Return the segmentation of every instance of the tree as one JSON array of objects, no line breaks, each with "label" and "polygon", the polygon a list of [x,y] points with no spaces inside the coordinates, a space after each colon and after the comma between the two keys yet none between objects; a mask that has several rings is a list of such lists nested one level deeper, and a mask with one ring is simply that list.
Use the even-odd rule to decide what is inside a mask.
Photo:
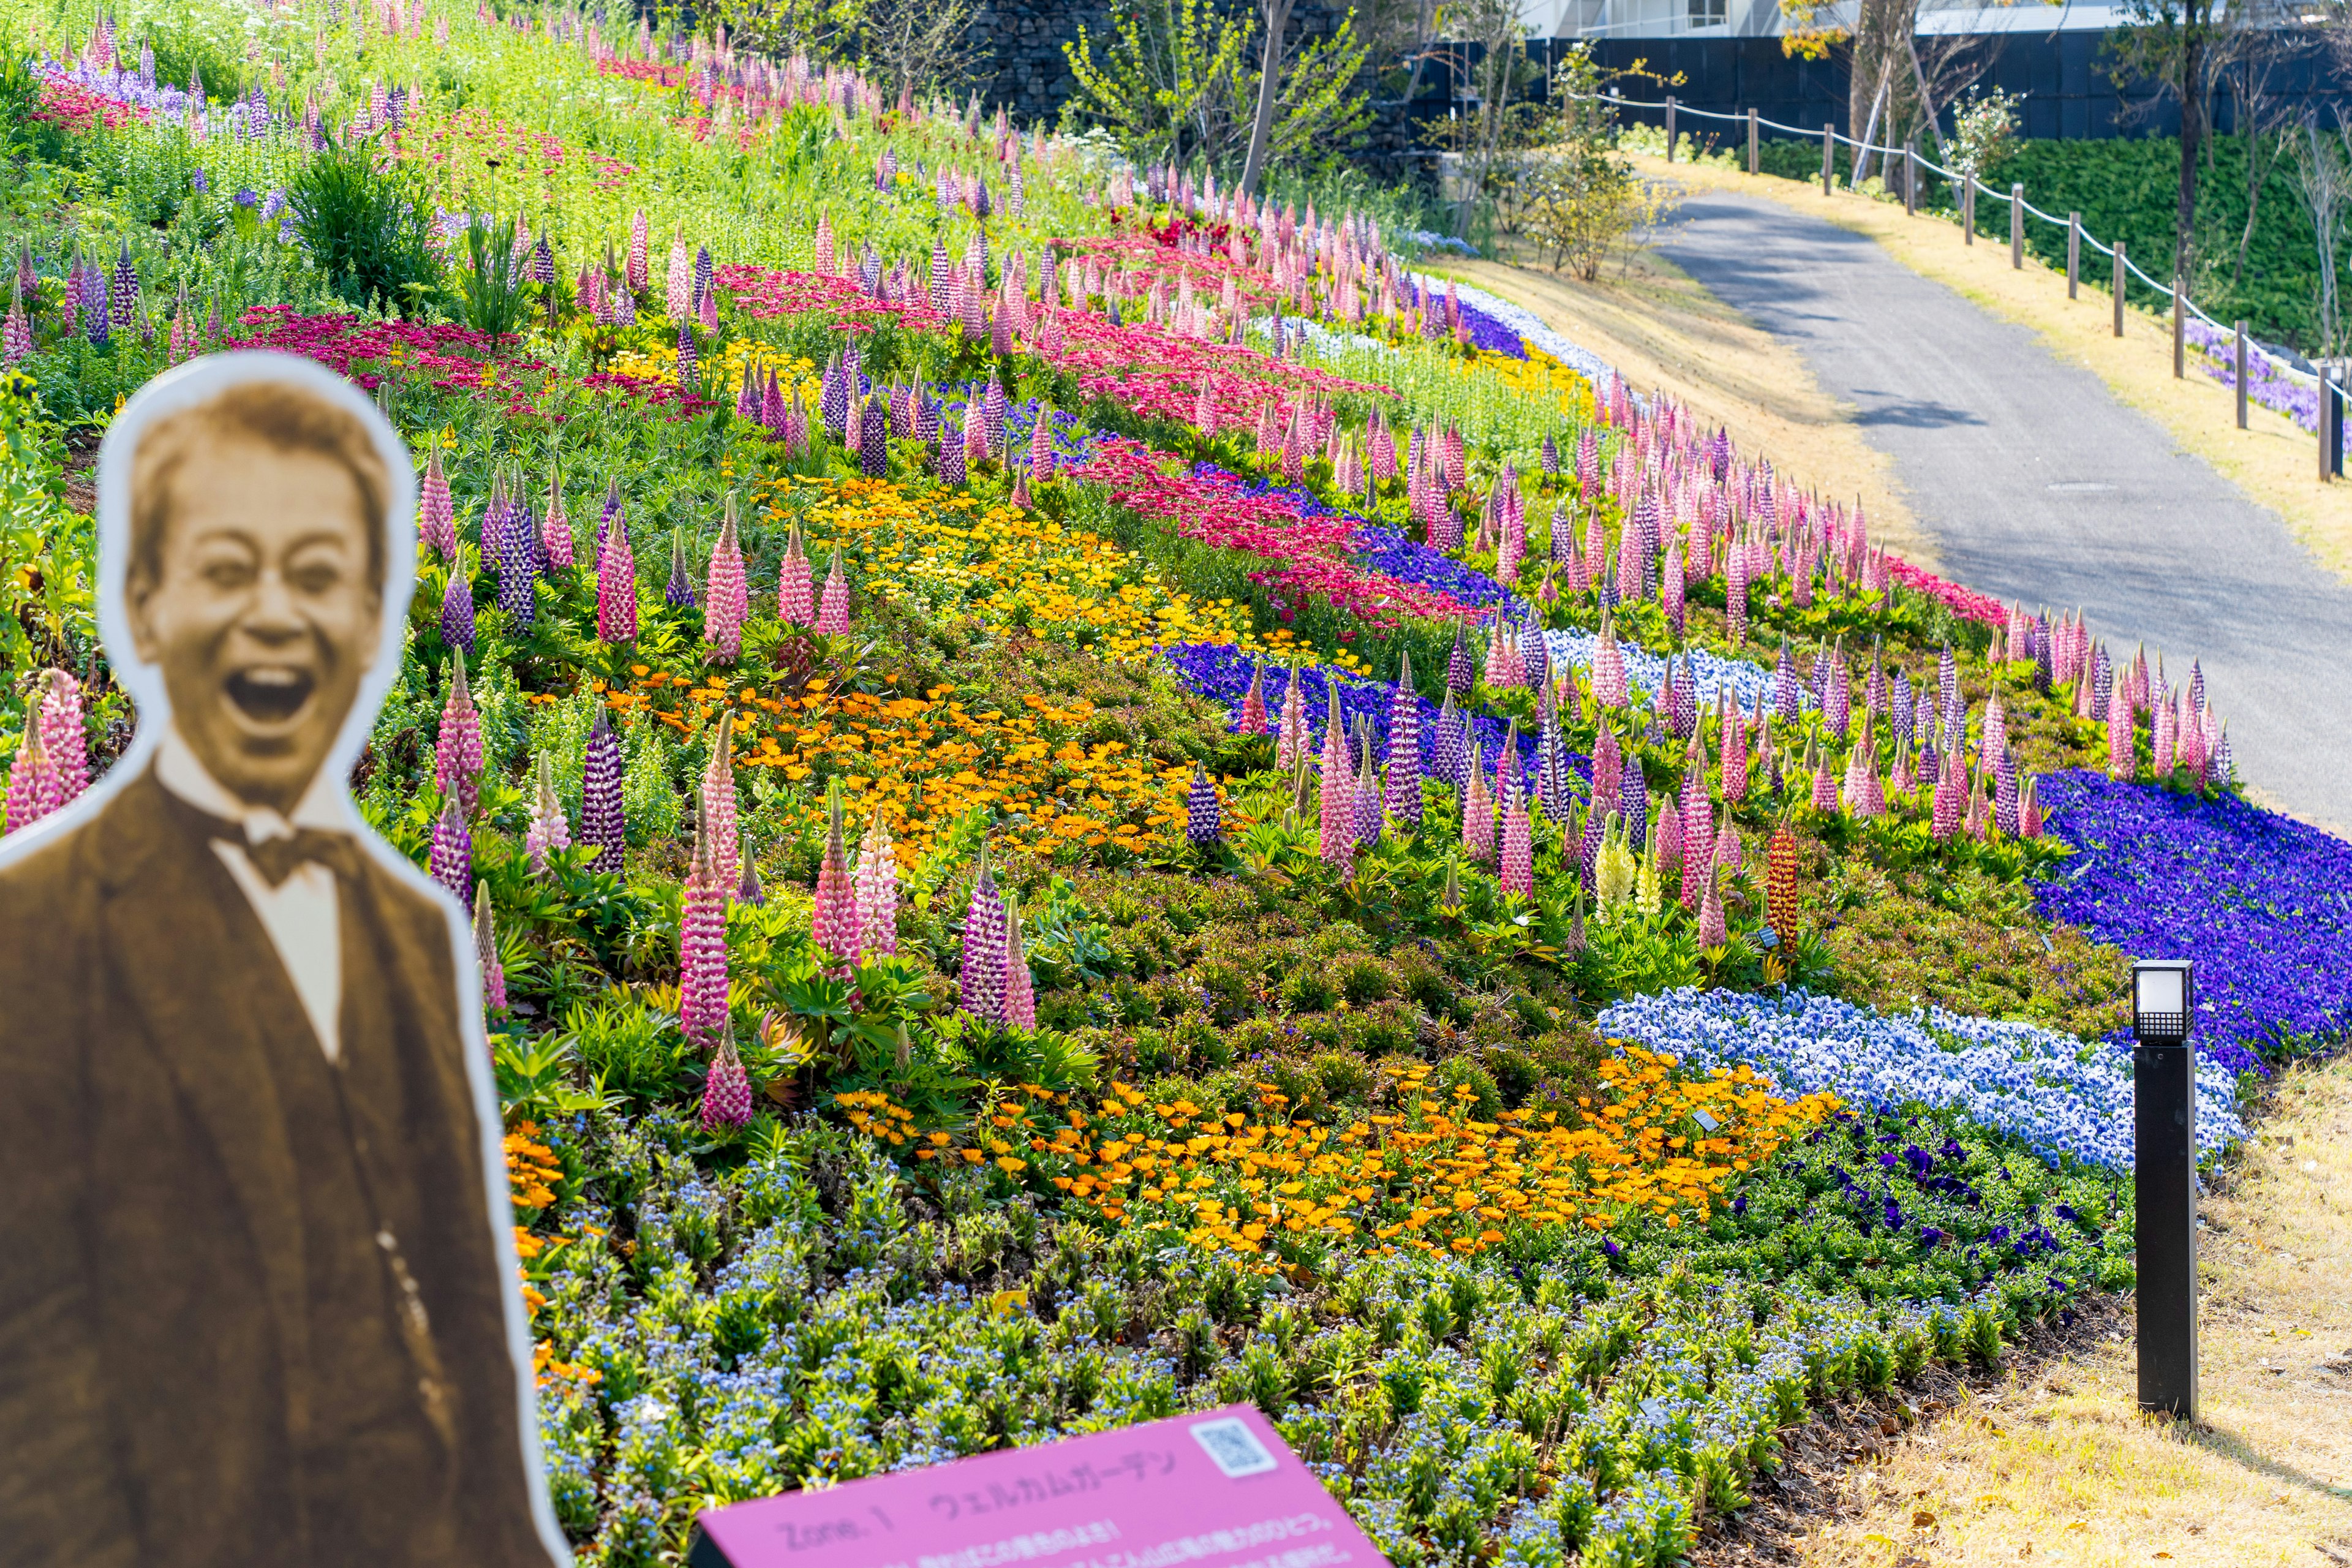
[{"label": "tree", "polygon": [[1272,131],[1283,59],[1283,43],[1294,0],[1258,0],[1258,9],[1264,19],[1265,31],[1252,132],[1240,183],[1244,192],[1255,195],[1261,180]]},{"label": "tree", "polygon": [[2193,268],[2198,163],[2208,128],[2210,74],[2216,48],[2228,32],[2227,0],[2124,0],[2125,23],[2108,34],[2108,50],[2116,64],[2111,74],[2119,89],[2136,79],[2154,80],[2163,97],[2178,103],[2179,114],[2179,156],[2175,213],[2174,277],[2186,279]]},{"label": "tree", "polygon": [[1620,149],[1615,100],[1601,90],[1612,80],[1631,72],[1604,73],[1593,61],[1589,43],[1579,43],[1556,69],[1553,96],[1561,105],[1556,139],[1525,159],[1519,170],[1517,197],[1528,235],[1548,251],[1553,270],[1568,269],[1583,281],[1594,281],[1609,253],[1638,230],[1652,226],[1666,216],[1674,199],[1664,188],[1644,184]]},{"label": "tree", "polygon": [[976,0],[865,0],[856,28],[860,51],[871,74],[894,86],[902,100],[953,92],[968,80],[982,52],[982,43],[971,25]]}]

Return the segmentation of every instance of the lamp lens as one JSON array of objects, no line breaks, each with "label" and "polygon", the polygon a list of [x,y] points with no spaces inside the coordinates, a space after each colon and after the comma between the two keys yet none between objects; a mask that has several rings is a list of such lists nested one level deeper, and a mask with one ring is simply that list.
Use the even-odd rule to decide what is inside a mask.
[{"label": "lamp lens", "polygon": [[2136,999],[2137,1010],[2142,1014],[2164,1014],[2178,1015],[2185,1011],[2184,973],[2178,969],[2150,969],[2136,972]]}]

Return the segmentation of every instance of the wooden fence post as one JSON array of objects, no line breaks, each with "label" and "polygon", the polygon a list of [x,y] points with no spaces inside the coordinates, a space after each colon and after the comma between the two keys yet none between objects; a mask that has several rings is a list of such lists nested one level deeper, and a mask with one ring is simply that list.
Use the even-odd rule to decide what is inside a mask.
[{"label": "wooden fence post", "polygon": [[1674,162],[1675,154],[1676,111],[1676,101],[1674,96],[1668,95],[1664,100],[1665,159],[1670,163]]},{"label": "wooden fence post", "polygon": [[2070,212],[2067,250],[2067,278],[2068,296],[2071,301],[2078,298],[2079,269],[2082,235],[2080,212]]},{"label": "wooden fence post", "polygon": [[2119,237],[2114,247],[2112,295],[2113,311],[2113,335],[2117,338],[2124,337],[2126,283],[2126,243]]},{"label": "wooden fence post", "polygon": [[1748,151],[1748,172],[1751,176],[1759,173],[1759,141],[1758,110],[1751,107],[1747,112]]},{"label": "wooden fence post", "polygon": [[2012,269],[2021,269],[2023,255],[2023,228],[2024,208],[2021,183],[2013,183],[2011,195],[2011,244]]},{"label": "wooden fence post", "polygon": [[1824,197],[1832,195],[1833,176],[1833,123],[1825,121],[1822,132],[1822,158],[1821,176],[1822,191]]},{"label": "wooden fence post", "polygon": [[2234,358],[2237,426],[2242,430],[2248,427],[2249,396],[2247,383],[2248,368],[2248,340],[2246,321],[2241,320],[2235,322]]}]

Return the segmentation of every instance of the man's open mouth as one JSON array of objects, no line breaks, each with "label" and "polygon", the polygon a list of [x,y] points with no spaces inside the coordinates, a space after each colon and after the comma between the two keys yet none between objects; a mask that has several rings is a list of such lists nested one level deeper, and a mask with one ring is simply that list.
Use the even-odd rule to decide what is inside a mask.
[{"label": "man's open mouth", "polygon": [[292,668],[265,667],[234,672],[225,684],[227,696],[241,712],[260,723],[276,724],[289,721],[300,711],[315,689],[315,678],[308,671]]}]

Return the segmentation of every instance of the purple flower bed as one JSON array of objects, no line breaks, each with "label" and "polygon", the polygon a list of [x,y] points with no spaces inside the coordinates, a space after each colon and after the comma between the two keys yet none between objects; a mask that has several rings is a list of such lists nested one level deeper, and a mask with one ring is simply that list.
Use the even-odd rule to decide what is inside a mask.
[{"label": "purple flower bed", "polygon": [[2309,1047],[2352,1027],[2352,843],[2232,797],[2206,801],[2075,770],[2042,775],[2040,787],[2048,832],[2075,846],[2080,853],[2036,889],[2042,915],[2076,924],[2136,957],[2179,957],[2197,963],[2198,1048],[2236,1070],[2263,1070],[2262,1053]]},{"label": "purple flower bed", "polygon": [[1286,486],[1243,478],[1208,461],[1194,463],[1192,471],[1196,479],[1226,486],[1240,494],[1278,499],[1296,507],[1303,517],[1344,516],[1360,524],[1356,538],[1359,563],[1366,569],[1443,592],[1465,604],[1501,605],[1517,611],[1519,602],[1495,579],[1398,531],[1328,506],[1304,486]]},{"label": "purple flower bed", "polygon": [[[2285,415],[2305,430],[2316,434],[2319,421],[2317,386],[2291,377],[2285,365],[2250,342],[2248,396],[2257,405]],[[2191,317],[2183,325],[2188,342],[2203,357],[2205,372],[2226,386],[2235,387],[2234,335]]]},{"label": "purple flower bed", "polygon": [[[1270,725],[1277,727],[1291,673],[1276,663],[1222,644],[1188,643],[1164,646],[1160,651],[1188,687],[1231,710],[1230,728],[1234,727],[1254,670],[1263,663],[1265,677],[1261,689]],[[1305,716],[1319,748],[1332,686],[1337,686],[1342,712],[1350,729],[1360,716],[1369,720],[1375,740],[1375,760],[1384,758],[1393,684],[1349,676],[1321,667],[1308,666],[1299,671]],[[1506,721],[1486,715],[1470,714],[1468,737],[1479,744],[1490,769],[1499,755],[1507,727]],[[1420,715],[1419,731],[1424,767],[1432,766],[1439,706],[1416,696]],[[1536,734],[1521,730],[1518,751],[1528,789],[1534,788]],[[1570,767],[1580,777],[1590,778],[1590,758],[1571,752],[1568,753]]]},{"label": "purple flower bed", "polygon": [[[1524,342],[1517,331],[1465,300],[1457,301],[1461,322],[1472,343],[1481,351],[1498,353],[1524,361],[1528,356]],[[1444,291],[1415,283],[1420,307],[1424,310],[1444,310]]]}]

